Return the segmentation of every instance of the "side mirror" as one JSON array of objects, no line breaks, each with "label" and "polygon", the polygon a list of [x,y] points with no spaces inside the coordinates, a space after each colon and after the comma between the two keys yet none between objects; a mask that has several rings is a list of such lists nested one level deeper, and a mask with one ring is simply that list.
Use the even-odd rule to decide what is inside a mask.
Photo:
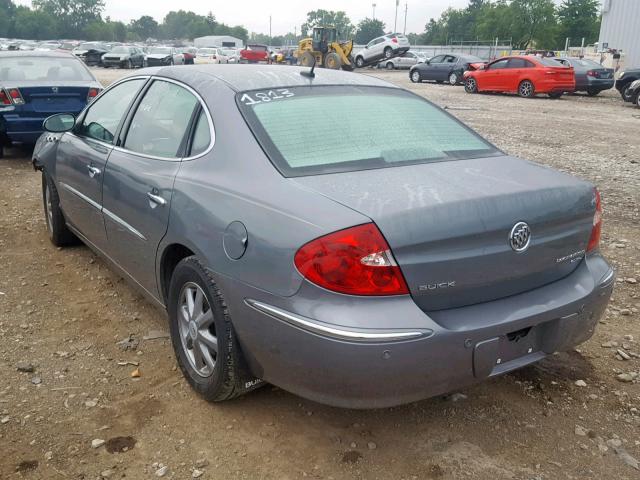
[{"label": "side mirror", "polygon": [[57,114],[51,116],[44,120],[43,125],[44,130],[48,132],[55,133],[60,133],[67,132],[73,129],[75,125],[76,119],[74,115],[68,114]]}]

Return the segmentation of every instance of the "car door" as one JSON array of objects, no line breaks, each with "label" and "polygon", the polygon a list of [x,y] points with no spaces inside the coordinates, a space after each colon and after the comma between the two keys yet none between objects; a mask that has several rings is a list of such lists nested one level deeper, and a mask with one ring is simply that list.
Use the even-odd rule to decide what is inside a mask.
[{"label": "car door", "polygon": [[103,209],[107,238],[112,247],[111,258],[148,292],[158,299],[155,271],[156,250],[167,229],[174,180],[186,151],[188,133],[197,111],[201,106],[200,101],[188,88],[168,80],[155,78],[144,93],[138,104],[131,112],[123,130],[122,146],[115,148],[109,159],[104,177],[103,190]]},{"label": "car door", "polygon": [[509,59],[507,58],[495,61],[487,66],[483,72],[477,76],[478,89],[482,90],[499,91],[504,91],[503,81],[504,71],[507,67]]},{"label": "car door", "polygon": [[428,80],[439,80],[439,69],[443,64],[446,55],[437,55],[432,58],[426,63],[420,66],[421,71],[423,79]]},{"label": "car door", "polygon": [[532,80],[528,74],[530,68],[534,68],[533,64],[525,59],[521,58],[511,58],[509,61],[506,69],[504,69],[503,82],[505,86],[505,90],[514,92],[517,91],[520,82],[525,79]]},{"label": "car door", "polygon": [[450,73],[455,70],[457,62],[457,57],[453,55],[446,55],[443,63],[443,67],[440,73],[442,76],[440,80],[448,81]]},{"label": "car door", "polygon": [[88,240],[100,249],[104,249],[106,244],[106,234],[102,217],[102,186],[104,169],[113,147],[117,132],[136,95],[147,79],[139,78],[122,82],[106,91],[90,105],[79,118],[73,131],[62,136],[58,145],[56,164],[56,177],[61,206],[68,222]]}]

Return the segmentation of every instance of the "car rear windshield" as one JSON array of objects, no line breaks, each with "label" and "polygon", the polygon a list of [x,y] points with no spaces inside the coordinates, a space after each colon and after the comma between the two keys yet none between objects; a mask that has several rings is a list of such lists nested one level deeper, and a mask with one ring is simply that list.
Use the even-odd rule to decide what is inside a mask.
[{"label": "car rear windshield", "polygon": [[64,58],[39,56],[29,57],[22,56],[20,57],[4,57],[0,66],[0,81],[72,81],[76,80],[81,81],[94,81],[93,77],[80,61],[73,58]]},{"label": "car rear windshield", "polygon": [[421,97],[400,89],[380,87],[336,86],[280,88],[268,90],[240,92],[237,96],[237,103],[251,129],[276,168],[286,177],[364,170],[455,159],[464,159],[499,154],[498,150],[446,112]]}]

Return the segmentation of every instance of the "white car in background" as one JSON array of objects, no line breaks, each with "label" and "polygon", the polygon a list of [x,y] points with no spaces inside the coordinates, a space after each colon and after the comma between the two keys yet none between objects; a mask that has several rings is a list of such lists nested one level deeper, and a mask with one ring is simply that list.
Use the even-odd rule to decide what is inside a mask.
[{"label": "white car in background", "polygon": [[371,65],[382,59],[390,59],[406,52],[410,49],[410,43],[406,36],[397,33],[393,33],[378,37],[373,39],[362,49],[357,52],[355,56],[355,62],[357,67],[361,68],[368,65]]},{"label": "white car in background", "polygon": [[207,47],[198,50],[196,55],[195,62],[197,64],[223,64],[229,63],[229,57],[223,53],[223,49],[219,48]]},{"label": "white car in background", "polygon": [[185,57],[179,50],[173,47],[165,46],[154,46],[148,48],[146,56],[146,66],[152,67],[153,66],[181,65],[185,65]]},{"label": "white car in background", "polygon": [[424,63],[426,60],[426,56],[411,51],[407,51],[401,55],[388,60],[384,60],[378,63],[378,68],[385,68],[389,70],[400,69],[409,69],[413,66],[419,63]]},{"label": "white car in background", "polygon": [[222,48],[222,54],[226,56],[228,60],[228,63],[238,63],[240,57],[239,50],[231,48]]}]

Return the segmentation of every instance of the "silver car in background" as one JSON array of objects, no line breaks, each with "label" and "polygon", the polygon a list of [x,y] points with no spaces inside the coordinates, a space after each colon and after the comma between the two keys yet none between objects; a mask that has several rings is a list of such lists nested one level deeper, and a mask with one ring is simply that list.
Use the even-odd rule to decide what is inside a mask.
[{"label": "silver car in background", "polygon": [[384,60],[378,63],[378,68],[386,68],[387,70],[402,69],[409,69],[415,65],[426,62],[426,57],[422,54],[411,51],[408,51],[399,56],[392,58],[393,59]]},{"label": "silver car in background", "polygon": [[373,39],[362,49],[355,53],[355,65],[360,68],[374,63],[382,59],[389,59],[402,54],[410,49],[410,43],[406,36],[398,33],[393,33],[378,37]]},{"label": "silver car in background", "polygon": [[[191,386],[209,401],[225,401],[268,382],[315,401],[343,407],[386,407],[441,394],[526,366],[558,351],[570,349],[590,338],[606,307],[614,285],[614,272],[599,251],[602,211],[599,192],[589,183],[540,165],[509,156],[437,106],[422,97],[373,77],[320,68],[311,79],[308,68],[250,65],[204,65],[187,68],[154,68],[126,77],[103,92],[76,118],[65,113],[48,118],[32,159],[41,176],[46,225],[53,244],[60,247],[81,239],[168,315],[173,347],[181,370]],[[371,135],[371,119],[384,119],[386,135]],[[323,118],[301,136],[290,127],[308,123],[308,118]],[[335,136],[335,126],[345,124],[344,112],[349,113],[347,135]]]}]

